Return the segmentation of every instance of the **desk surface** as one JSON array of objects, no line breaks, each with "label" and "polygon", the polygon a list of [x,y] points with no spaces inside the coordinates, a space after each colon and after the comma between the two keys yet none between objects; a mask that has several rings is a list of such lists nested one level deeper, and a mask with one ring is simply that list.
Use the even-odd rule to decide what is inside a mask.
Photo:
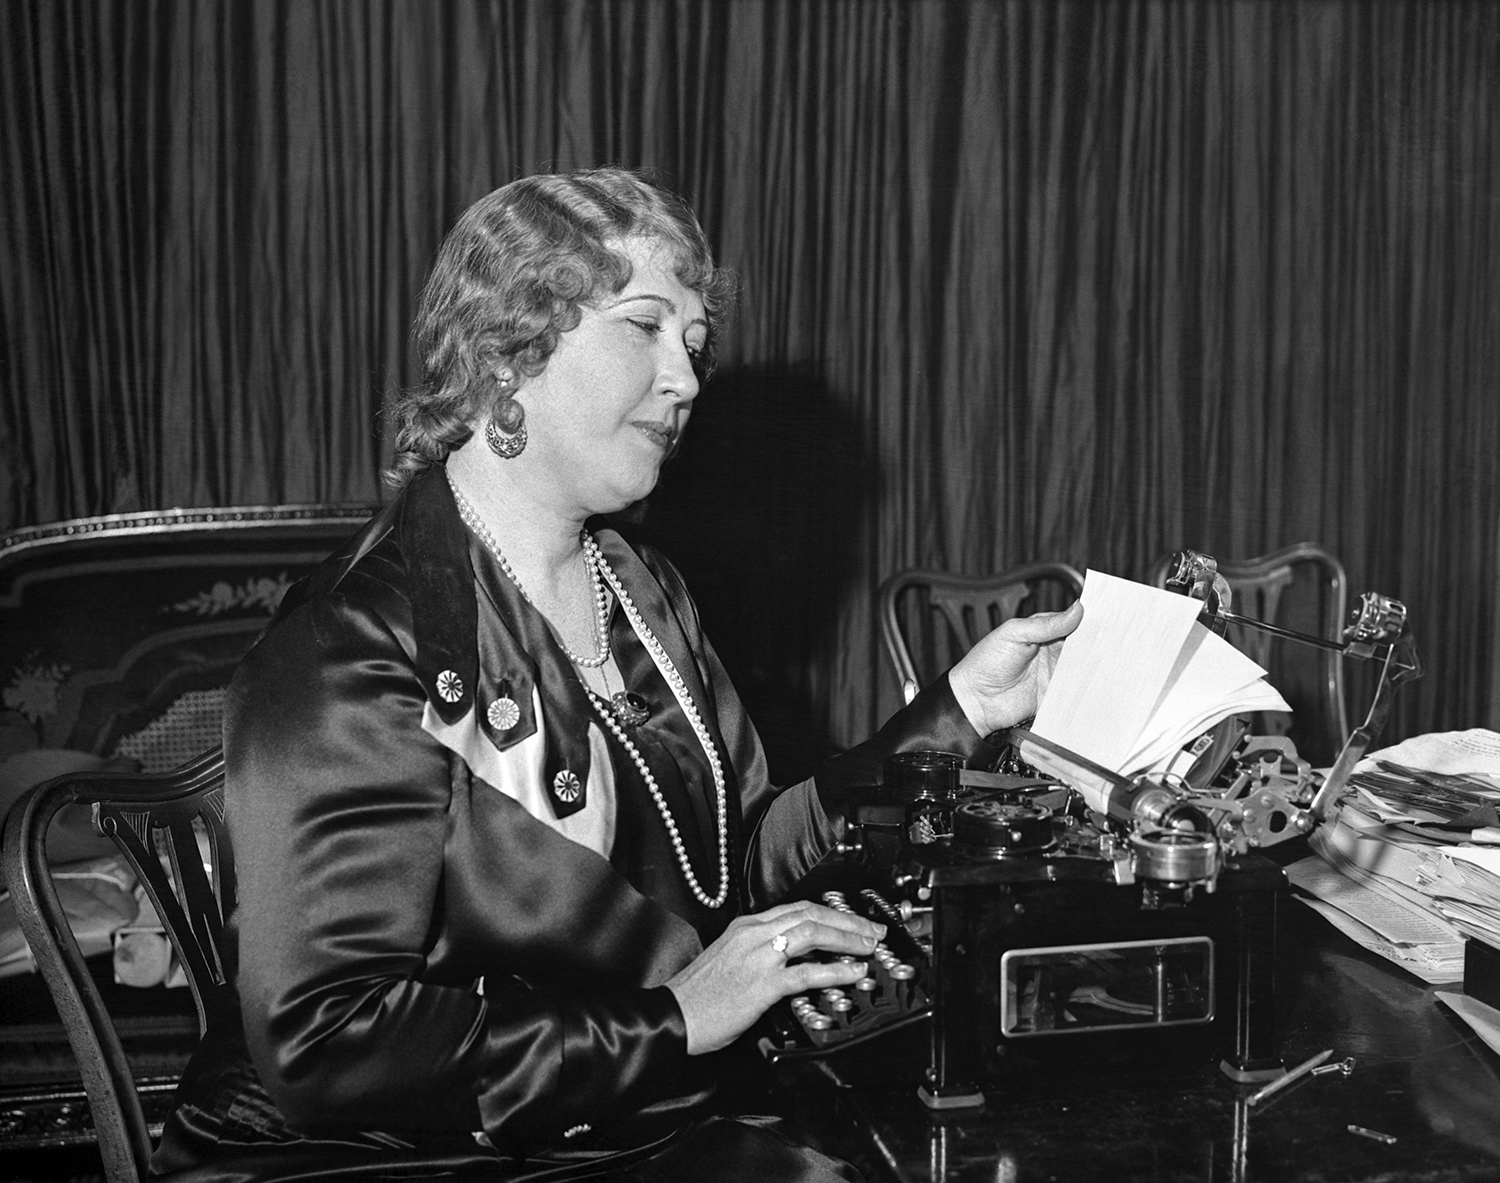
[{"label": "desk surface", "polygon": [[[922,1033],[892,1035],[890,1045],[856,1049],[790,1071],[795,1091],[808,1090],[800,1113],[816,1113],[813,1124],[852,1123],[872,1177],[903,1183],[1290,1183],[1500,1181],[1500,1061],[1414,977],[1357,947],[1310,910],[1288,898],[1282,910],[1278,980],[1281,1048],[1289,1066],[1331,1047],[1336,1060],[1351,1055],[1357,1063],[1349,1078],[1334,1074],[1304,1079],[1250,1110],[1243,1102],[1255,1087],[1234,1085],[1212,1064],[1134,1064],[1081,1075],[1035,1072],[987,1090],[983,1109],[932,1115],[913,1094],[926,1058]],[[1388,1145],[1347,1132],[1351,1123],[1397,1137]]]}]

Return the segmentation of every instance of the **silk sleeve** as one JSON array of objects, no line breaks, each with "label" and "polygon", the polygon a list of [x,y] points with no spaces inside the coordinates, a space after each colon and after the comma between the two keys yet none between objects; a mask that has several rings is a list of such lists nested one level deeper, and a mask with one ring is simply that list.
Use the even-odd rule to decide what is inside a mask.
[{"label": "silk sleeve", "polygon": [[[528,988],[498,960],[484,967],[485,995],[468,982],[435,982],[427,971],[441,928],[445,851],[455,820],[452,758],[420,726],[425,700],[402,643],[382,616],[335,593],[306,602],[272,628],[243,664],[233,684],[226,717],[227,809],[239,887],[237,984],[251,1059],[271,1096],[293,1125],[391,1130],[484,1130],[501,1149],[556,1142],[569,1131],[670,1101],[686,1074],[686,1029],[670,989],[621,987],[569,994]],[[527,900],[496,898],[494,908],[526,906]]]},{"label": "silk sleeve", "polygon": [[695,605],[676,569],[660,555],[647,550],[643,556],[669,595],[713,698],[717,720],[738,782],[745,837],[743,871],[747,907],[754,912],[775,903],[833,848],[843,830],[842,803],[847,788],[881,783],[884,757],[898,751],[937,750],[957,753],[976,763],[993,763],[1001,752],[977,734],[956,700],[946,673],[895,714],[871,739],[823,763],[811,779],[783,790],[772,786],[762,743],[728,674],[702,629]]},{"label": "silk sleeve", "polygon": [[945,674],[894,716],[868,741],[824,762],[810,779],[782,791],[767,802],[748,844],[747,876],[755,908],[777,902],[831,847],[843,830],[842,802],[847,789],[881,783],[884,757],[898,751],[936,750],[956,753],[979,763],[993,762],[1001,753],[977,735],[955,698]]}]

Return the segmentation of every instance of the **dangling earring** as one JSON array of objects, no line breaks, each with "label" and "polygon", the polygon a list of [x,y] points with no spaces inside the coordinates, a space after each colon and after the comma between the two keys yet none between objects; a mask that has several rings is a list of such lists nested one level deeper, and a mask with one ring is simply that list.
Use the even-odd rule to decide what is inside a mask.
[{"label": "dangling earring", "polygon": [[[507,394],[499,402],[486,424],[485,432],[488,445],[502,459],[513,459],[520,455],[528,441],[524,420],[525,414],[523,406],[513,397]],[[509,387],[511,379],[506,377],[499,380],[500,387],[503,392]]]}]

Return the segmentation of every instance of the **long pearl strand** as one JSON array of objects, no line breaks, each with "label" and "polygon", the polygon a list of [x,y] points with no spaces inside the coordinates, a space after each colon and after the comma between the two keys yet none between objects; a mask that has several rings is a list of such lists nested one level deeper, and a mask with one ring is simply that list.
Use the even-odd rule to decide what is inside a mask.
[{"label": "long pearl strand", "polygon": [[[609,617],[609,596],[598,565],[596,547],[592,552],[586,544],[584,548],[585,565],[589,575],[595,600],[595,634],[596,656],[586,658],[574,653],[558,634],[558,643],[567,657],[575,664],[584,668],[601,668],[610,658]],[[528,604],[536,605],[510,565],[490,530],[460,491],[449,473],[448,479],[463,521],[480,539],[496,558],[502,570]],[[585,533],[585,541],[591,541]]]},{"label": "long pearl strand", "polygon": [[[565,654],[577,665],[593,668],[604,665],[610,654],[607,583],[675,696],[708,761],[715,787],[720,888],[712,898],[705,892],[693,870],[680,831],[651,770],[614,711],[589,685],[582,686],[590,702],[634,763],[662,819],[687,886],[698,901],[712,910],[723,906],[729,894],[727,785],[722,765],[711,736],[678,670],[604,557],[593,537],[586,530],[580,533],[586,564],[595,585],[598,614],[596,621],[599,658],[583,660],[562,645]],[[462,521],[482,540],[523,598],[535,607],[492,535],[448,475]]]},{"label": "long pearl strand", "polygon": [[710,766],[715,788],[718,838],[718,864],[720,884],[717,894],[711,898],[702,888],[692,868],[677,825],[650,769],[612,710],[591,688],[584,687],[593,706],[634,762],[662,818],[687,885],[700,903],[709,908],[719,908],[725,903],[729,892],[727,791],[725,774],[713,741],[681,675],[669,655],[651,630],[591,536],[584,533],[585,551],[592,551],[595,562],[620,603],[634,629],[663,675],[689,722]]}]

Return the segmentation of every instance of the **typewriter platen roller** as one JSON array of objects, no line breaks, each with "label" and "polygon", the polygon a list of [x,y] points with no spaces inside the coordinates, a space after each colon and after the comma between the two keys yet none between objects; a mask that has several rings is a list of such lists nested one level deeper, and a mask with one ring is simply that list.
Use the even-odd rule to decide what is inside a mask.
[{"label": "typewriter platen roller", "polygon": [[[1283,738],[1253,737],[1245,720],[1230,719],[1188,746],[1170,773],[1126,779],[1020,729],[1006,734],[1014,752],[1005,772],[971,770],[949,752],[902,752],[886,762],[883,784],[852,792],[845,806],[847,833],[841,848],[809,877],[803,894],[870,916],[888,925],[887,945],[858,989],[796,998],[777,1018],[760,1046],[771,1060],[829,1055],[925,1023],[929,1059],[919,1097],[935,1110],[983,1104],[983,1092],[1037,1059],[1095,1058],[1107,1049],[1145,1056],[1177,1054],[1215,1058],[1231,1080],[1270,1079],[1282,1070],[1274,1027],[1275,920],[1286,877],[1260,851],[1316,827],[1383,721],[1394,685],[1421,672],[1400,603],[1367,594],[1341,641],[1282,634],[1382,663],[1381,680],[1369,714],[1325,777],[1312,771]],[[1177,558],[1175,584],[1204,600],[1204,620],[1214,628],[1233,617],[1212,559],[1189,552]],[[1042,749],[1067,775],[1040,778],[1021,761]]]}]

